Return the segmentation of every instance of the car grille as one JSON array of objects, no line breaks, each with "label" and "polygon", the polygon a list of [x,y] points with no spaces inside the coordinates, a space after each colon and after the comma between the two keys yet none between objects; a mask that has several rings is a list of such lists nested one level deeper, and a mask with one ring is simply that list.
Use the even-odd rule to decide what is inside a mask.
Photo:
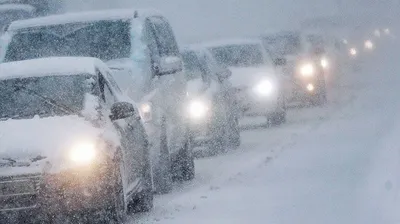
[{"label": "car grille", "polygon": [[32,209],[37,207],[38,202],[37,198],[40,186],[41,179],[41,175],[21,175],[19,176],[0,177],[0,211],[11,211]]}]

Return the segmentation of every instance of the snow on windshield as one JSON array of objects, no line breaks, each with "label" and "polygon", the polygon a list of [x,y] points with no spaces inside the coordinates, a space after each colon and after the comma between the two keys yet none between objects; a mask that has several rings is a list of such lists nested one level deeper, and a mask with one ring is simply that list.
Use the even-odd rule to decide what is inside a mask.
[{"label": "snow on windshield", "polygon": [[118,20],[116,21],[103,21],[88,23],[76,23],[46,27],[32,28],[28,30],[18,31],[14,34],[8,48],[5,58],[5,62],[23,60],[55,56],[86,56],[99,58],[105,61],[121,58],[125,58],[130,56],[130,21]]},{"label": "snow on windshield", "polygon": [[[84,108],[85,94],[89,89],[84,82],[91,77],[87,75],[50,76],[26,78],[19,78],[0,80],[0,119],[25,119],[32,118],[37,115],[41,117],[73,115],[78,115]],[[94,89],[94,87],[90,87],[90,89]]]}]

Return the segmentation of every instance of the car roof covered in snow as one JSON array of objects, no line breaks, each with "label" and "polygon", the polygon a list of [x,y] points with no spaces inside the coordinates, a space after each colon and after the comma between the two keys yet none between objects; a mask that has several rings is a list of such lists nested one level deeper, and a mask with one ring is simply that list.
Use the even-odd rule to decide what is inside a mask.
[{"label": "car roof covered in snow", "polygon": [[116,20],[133,19],[135,16],[140,17],[157,16],[161,16],[161,13],[155,10],[149,9],[114,9],[112,10],[106,10],[90,11],[70,13],[40,17],[25,20],[21,20],[13,22],[10,26],[8,30],[15,30],[33,27],[49,26],[54,25],[70,24],[71,23],[104,21],[109,20]]},{"label": "car roof covered in snow", "polygon": [[15,78],[38,77],[52,75],[68,75],[85,74],[89,74],[96,75],[96,68],[100,68],[103,69],[108,67],[99,59],[88,57],[51,57],[49,58],[43,58],[20,61],[10,62],[0,64],[0,80]]},{"label": "car roof covered in snow", "polygon": [[0,13],[3,13],[12,10],[20,10],[25,11],[29,13],[33,13],[36,10],[35,7],[32,6],[27,4],[0,4]]},{"label": "car roof covered in snow", "polygon": [[240,39],[229,39],[214,41],[206,42],[200,45],[206,48],[210,48],[217,47],[233,45],[249,45],[258,44],[262,45],[262,43],[260,39],[256,38],[244,38]]}]

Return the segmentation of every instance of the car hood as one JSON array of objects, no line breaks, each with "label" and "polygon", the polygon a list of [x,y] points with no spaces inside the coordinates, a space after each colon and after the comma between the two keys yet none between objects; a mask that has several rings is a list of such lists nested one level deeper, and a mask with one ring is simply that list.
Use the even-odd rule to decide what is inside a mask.
[{"label": "car hood", "polygon": [[68,150],[77,144],[91,142],[96,143],[100,136],[106,136],[107,140],[111,139],[115,140],[116,136],[113,136],[103,130],[105,129],[94,127],[91,122],[77,116],[64,116],[62,117],[56,117],[24,119],[23,120],[11,119],[0,121],[0,168],[6,166],[30,166],[45,161],[55,165],[63,164],[67,158]]},{"label": "car hood", "polygon": [[247,87],[252,85],[256,83],[265,78],[271,78],[275,79],[276,77],[276,72],[274,68],[274,67],[267,66],[263,66],[261,67],[229,67],[230,71],[231,69],[232,74],[229,80],[232,84],[235,87],[239,87],[243,86]]}]

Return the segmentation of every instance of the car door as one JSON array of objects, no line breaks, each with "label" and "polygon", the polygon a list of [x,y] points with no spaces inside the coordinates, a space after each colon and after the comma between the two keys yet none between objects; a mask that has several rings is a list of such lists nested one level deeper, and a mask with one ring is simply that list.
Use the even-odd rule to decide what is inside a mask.
[{"label": "car door", "polygon": [[231,83],[228,78],[221,79],[219,74],[226,73],[230,73],[229,69],[218,64],[217,62],[209,51],[205,50],[204,55],[205,53],[205,58],[210,68],[211,74],[210,74],[213,81],[214,82],[215,82],[218,87],[218,94],[220,94],[224,100],[226,106],[232,110],[236,102],[235,93],[235,91]]},{"label": "car door", "polygon": [[156,106],[160,107],[163,112],[163,118],[166,122],[168,143],[170,152],[178,152],[185,142],[186,138],[186,130],[182,116],[184,108],[184,102],[186,94],[186,81],[184,73],[181,71],[170,74],[159,75],[157,69],[157,64],[160,64],[160,59],[167,57],[176,57],[180,58],[180,53],[172,30],[168,22],[163,17],[155,16],[153,17],[149,17],[146,21],[149,36],[148,45],[154,48],[151,52],[151,60],[153,65],[153,76],[152,85],[156,92],[152,102]]},{"label": "car door", "polygon": [[[143,163],[144,151],[145,138],[139,133],[135,124],[137,117],[133,117],[115,121],[112,123],[119,133],[121,142],[124,172],[123,178],[124,182],[124,186],[128,195],[133,192],[138,188],[143,175],[142,171],[144,166]],[[106,77],[111,78],[103,71],[104,75],[99,71],[98,73],[100,90],[103,109],[102,114],[108,119],[112,105],[117,102],[116,92],[117,90],[113,88],[111,83]]]}]

